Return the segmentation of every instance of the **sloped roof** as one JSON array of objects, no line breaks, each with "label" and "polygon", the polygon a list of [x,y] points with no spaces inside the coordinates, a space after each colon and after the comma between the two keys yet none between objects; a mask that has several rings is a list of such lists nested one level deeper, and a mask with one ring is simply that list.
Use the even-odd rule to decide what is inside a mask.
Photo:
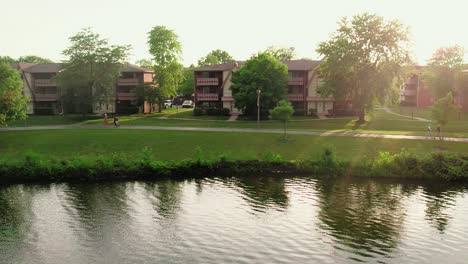
[{"label": "sloped roof", "polygon": [[[24,70],[27,72],[34,73],[54,73],[59,71],[62,64],[63,63],[45,63],[41,64],[32,64]],[[130,64],[126,64],[121,71],[122,72],[153,72],[152,70],[140,67]]]},{"label": "sloped roof", "polygon": [[34,65],[33,63],[19,62],[14,62],[10,64],[12,68],[22,71],[23,71],[28,68]]},{"label": "sloped roof", "polygon": [[[320,61],[316,60],[312,60],[303,59],[299,60],[291,60],[283,62],[287,65],[289,71],[308,71],[312,70],[319,65]],[[226,71],[234,69],[236,67],[240,66],[245,62],[243,61],[236,61],[232,62],[221,64],[206,66],[195,68],[194,71]]]},{"label": "sloped roof", "polygon": [[285,61],[285,63],[290,71],[308,71],[312,70],[320,64],[320,61],[316,60],[313,60],[301,59],[299,60],[293,60]]}]

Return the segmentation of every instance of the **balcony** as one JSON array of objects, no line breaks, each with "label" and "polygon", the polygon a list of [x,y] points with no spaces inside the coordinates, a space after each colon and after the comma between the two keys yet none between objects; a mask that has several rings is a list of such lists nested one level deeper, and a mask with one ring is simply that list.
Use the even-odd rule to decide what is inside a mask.
[{"label": "balcony", "polygon": [[405,96],[412,96],[416,95],[416,90],[405,90],[404,93]]},{"label": "balcony", "polygon": [[288,94],[288,101],[303,101],[304,99],[304,95],[302,94]]},{"label": "balcony", "polygon": [[413,85],[411,84],[417,84],[417,78],[411,78],[407,80],[406,83],[407,84]]},{"label": "balcony", "polygon": [[58,95],[56,94],[42,94],[36,93],[34,96],[34,101],[39,102],[39,101],[43,102],[52,101],[57,101],[58,99]]},{"label": "balcony", "polygon": [[297,86],[304,85],[304,78],[302,77],[291,77],[290,79],[289,77],[288,84],[290,86]]},{"label": "balcony", "polygon": [[136,78],[130,78],[128,79],[118,79],[118,85],[121,86],[135,86],[139,84],[140,82],[140,80]]},{"label": "balcony", "polygon": [[196,81],[196,85],[199,86],[217,86],[219,85],[219,81],[218,78],[197,78]]},{"label": "balcony", "polygon": [[197,93],[196,95],[197,101],[218,101],[219,99],[219,94],[217,93]]},{"label": "balcony", "polygon": [[118,92],[117,95],[117,100],[136,100],[137,98],[137,97],[136,93],[126,93]]},{"label": "balcony", "polygon": [[56,86],[56,83],[50,79],[37,79],[34,81],[35,87],[45,87]]}]

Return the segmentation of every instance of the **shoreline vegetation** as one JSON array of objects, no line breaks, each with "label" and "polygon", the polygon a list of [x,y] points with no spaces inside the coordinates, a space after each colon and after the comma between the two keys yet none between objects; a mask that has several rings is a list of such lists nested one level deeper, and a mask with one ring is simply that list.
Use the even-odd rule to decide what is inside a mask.
[{"label": "shoreline vegetation", "polygon": [[162,161],[154,158],[152,150],[148,148],[143,148],[140,154],[131,156],[119,152],[104,156],[80,156],[69,158],[47,158],[36,153],[29,151],[21,158],[0,157],[0,183],[32,183],[86,181],[152,180],[169,178],[180,179],[186,179],[210,177],[231,177],[238,176],[253,177],[271,175],[309,175],[320,178],[333,177],[360,177],[383,178],[420,179],[438,180],[444,182],[468,182],[468,155],[464,154],[447,152],[437,152],[429,154],[415,154],[403,149],[398,153],[380,152],[374,157],[365,157],[358,161],[350,162],[337,157],[333,149],[327,148],[314,159],[300,160],[286,160],[279,154],[270,151],[266,152],[258,160],[232,160],[228,154],[222,154],[216,159],[205,159],[201,147],[196,147],[194,158],[180,161]]}]

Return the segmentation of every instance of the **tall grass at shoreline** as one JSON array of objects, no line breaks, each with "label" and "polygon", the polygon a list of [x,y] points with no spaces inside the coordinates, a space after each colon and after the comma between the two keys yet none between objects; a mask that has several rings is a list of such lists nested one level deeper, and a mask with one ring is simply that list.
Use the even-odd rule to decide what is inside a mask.
[{"label": "tall grass at shoreline", "polygon": [[191,178],[215,176],[249,176],[279,174],[305,174],[320,177],[337,177],[342,176],[365,177],[378,177],[435,179],[445,181],[468,181],[468,155],[444,152],[439,152],[425,155],[412,153],[404,150],[396,154],[381,152],[375,157],[363,159],[352,163],[337,157],[333,149],[327,147],[318,157],[302,160],[286,160],[279,154],[268,151],[255,160],[231,160],[229,153],[222,154],[216,159],[208,159],[204,157],[202,148],[197,147],[193,158],[179,161],[161,161],[154,158],[152,150],[148,148],[144,148],[139,155],[130,156],[122,153],[114,153],[109,155],[87,156],[79,156],[65,159],[61,158],[46,158],[28,150],[22,159],[14,159],[4,157],[0,159],[0,183],[56,182],[65,181],[137,180],[149,180],[163,178]]}]

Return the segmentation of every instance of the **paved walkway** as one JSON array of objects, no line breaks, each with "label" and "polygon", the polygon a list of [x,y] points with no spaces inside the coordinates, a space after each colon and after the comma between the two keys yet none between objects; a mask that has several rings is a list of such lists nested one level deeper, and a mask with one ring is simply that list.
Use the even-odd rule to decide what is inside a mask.
[{"label": "paved walkway", "polygon": [[419,121],[427,122],[431,122],[431,120],[423,118],[417,117],[415,117],[404,115],[399,114],[392,111],[391,109],[384,107],[385,108],[381,108],[388,113],[398,116],[403,117],[409,118]]},{"label": "paved walkway", "polygon": [[[138,130],[155,130],[190,131],[231,132],[240,133],[261,133],[282,134],[283,130],[267,129],[253,129],[231,128],[212,128],[190,127],[151,126],[121,126],[118,128],[111,126],[76,126],[59,125],[55,126],[42,126],[22,127],[0,128],[0,131],[16,131],[39,130],[57,130],[68,129],[72,130],[77,129],[115,129]],[[287,133],[294,135],[305,135],[328,136],[348,137],[365,138],[377,138],[396,139],[419,140],[435,140],[433,137],[421,136],[397,135],[379,134],[345,132],[329,132],[307,131],[302,131],[288,130]],[[468,143],[468,138],[459,138],[445,137],[443,141],[460,142],[464,142]]]}]

